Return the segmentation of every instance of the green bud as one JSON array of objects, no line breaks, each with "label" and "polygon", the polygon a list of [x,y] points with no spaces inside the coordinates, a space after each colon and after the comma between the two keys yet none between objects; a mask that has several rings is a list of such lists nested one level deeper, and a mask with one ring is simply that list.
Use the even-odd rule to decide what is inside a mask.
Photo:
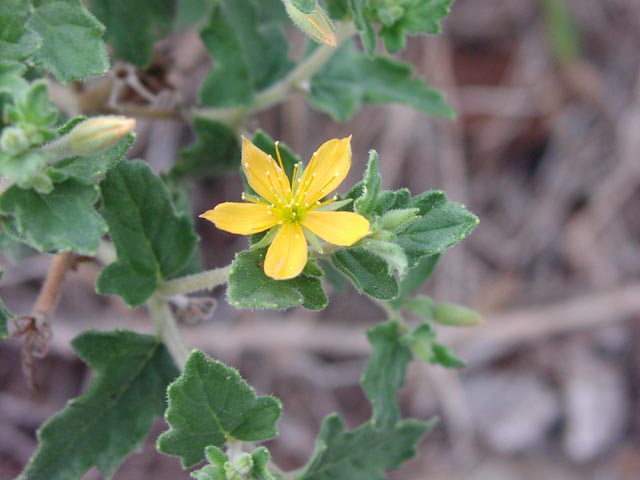
[{"label": "green bud", "polygon": [[0,149],[11,155],[17,155],[28,149],[30,145],[29,139],[26,133],[19,127],[10,126],[3,129],[0,139]]},{"label": "green bud", "polygon": [[317,3],[315,7],[310,13],[306,13],[293,4],[292,0],[284,0],[286,10],[291,19],[296,25],[299,28],[317,42],[333,46],[337,46],[333,24],[324,11]]},{"label": "green bud", "polygon": [[438,323],[449,326],[468,327],[475,326],[481,323],[482,319],[481,315],[477,312],[462,306],[453,304],[442,303],[435,306],[433,319]]},{"label": "green bud", "polygon": [[225,462],[224,469],[227,480],[242,480],[244,476],[248,475],[251,471],[254,465],[253,459],[250,453],[243,452],[232,460]]},{"label": "green bud", "polygon": [[407,208],[405,209],[398,209],[390,210],[383,215],[380,219],[380,223],[383,229],[396,233],[400,233],[412,223],[419,219],[419,208]]},{"label": "green bud", "polygon": [[370,252],[385,260],[389,267],[389,273],[392,274],[394,270],[398,272],[399,276],[402,277],[408,272],[408,260],[404,251],[398,244],[388,241],[371,238],[366,238],[361,241],[360,246]]},{"label": "green bud", "polygon": [[101,116],[89,119],[76,125],[67,136],[67,139],[70,151],[77,155],[85,156],[95,154],[108,148],[113,146],[134,129],[136,120],[122,116]]}]

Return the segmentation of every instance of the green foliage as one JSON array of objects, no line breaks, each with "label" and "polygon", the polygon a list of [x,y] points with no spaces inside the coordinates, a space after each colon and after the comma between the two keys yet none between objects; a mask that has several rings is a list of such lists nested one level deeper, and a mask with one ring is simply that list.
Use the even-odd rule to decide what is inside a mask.
[{"label": "green foliage", "polygon": [[400,285],[398,297],[389,304],[394,308],[398,309],[402,307],[405,301],[427,281],[433,272],[437,264],[440,257],[439,253],[434,255],[424,256],[408,272],[401,282]]},{"label": "green foliage", "polygon": [[104,26],[88,13],[79,0],[32,0],[33,8],[30,18],[26,22],[27,30],[35,33],[39,39],[40,48],[36,50],[32,59],[46,68],[61,82],[66,82],[104,74],[109,66],[107,55],[102,39]]},{"label": "green foliage", "polygon": [[[14,317],[14,315],[7,308],[0,297],[0,339],[6,338],[8,334],[7,327],[7,321]],[[3,272],[0,268],[0,279],[2,278]]]},{"label": "green foliage", "polygon": [[309,13],[311,12],[316,8],[317,4],[317,0],[290,0],[293,5],[299,10],[305,13]]},{"label": "green foliage", "polygon": [[219,174],[229,171],[238,170],[240,159],[240,148],[236,134],[228,127],[217,121],[196,117],[194,121],[194,127],[197,139],[195,144],[180,151],[180,160],[171,168],[171,174],[177,176],[191,175],[199,177]]},{"label": "green foliage", "polygon": [[251,0],[220,0],[214,6],[208,23],[201,33],[202,40],[215,62],[213,68],[205,80],[200,91],[200,100],[203,104],[220,107],[247,106],[251,104],[255,93],[266,88],[284,76],[292,67],[292,63],[287,56],[288,46],[280,25],[272,22],[260,24],[255,5]]},{"label": "green foliage", "polygon": [[545,24],[548,33],[548,37],[555,56],[560,63],[569,64],[579,59],[581,51],[579,32],[566,0],[543,0],[541,3],[543,9]]},{"label": "green foliage", "polygon": [[95,377],[89,389],[85,394],[69,403],[66,408],[48,420],[38,432],[40,445],[21,476],[20,480],[78,480],[91,466],[95,466],[107,477],[111,476],[123,458],[139,446],[150,428],[155,417],[162,415],[165,407],[165,390],[170,381],[179,373],[165,347],[154,337],[121,330],[113,332],[86,332],[75,339],[72,344],[80,357],[88,363],[95,373]]},{"label": "green foliage", "polygon": [[387,478],[385,472],[394,468],[415,455],[415,446],[434,424],[410,420],[404,420],[386,428],[378,428],[368,421],[352,432],[344,432],[344,423],[337,415],[329,415],[323,422],[318,438],[314,457],[301,475],[295,478],[299,480],[383,480]]},{"label": "green foliage", "polygon": [[71,251],[86,255],[94,255],[97,249],[100,239],[107,229],[105,223],[95,210],[93,206],[99,198],[99,191],[95,185],[89,185],[74,178],[55,184],[53,190],[46,195],[33,190],[24,190],[14,185],[0,196],[0,211],[3,215],[3,226],[15,237],[42,252],[55,253]]},{"label": "green foliage", "polygon": [[155,40],[169,33],[176,10],[176,0],[89,0],[91,10],[106,27],[105,39],[113,46],[115,56],[144,67],[151,61]]},{"label": "green foliage", "polygon": [[398,294],[398,282],[392,273],[389,273],[389,267],[386,261],[378,256],[359,247],[351,247],[353,248],[341,249],[331,255],[333,265],[350,279],[358,291],[379,299],[388,300],[395,298]]},{"label": "green foliage", "polygon": [[165,417],[171,428],[158,438],[158,449],[163,453],[180,456],[184,466],[189,467],[203,460],[206,447],[211,446],[219,447],[232,440],[249,441],[261,441],[277,436],[276,422],[280,415],[282,407],[279,400],[270,396],[256,396],[254,390],[242,379],[237,371],[217,361],[209,359],[202,352],[194,350],[187,361],[183,373],[168,389],[169,405]]},{"label": "green foliage", "polygon": [[428,363],[441,365],[447,368],[459,368],[465,366],[464,362],[455,356],[455,355],[450,349],[436,341],[436,332],[428,323],[422,323],[401,340],[413,351],[414,355]]},{"label": "green foliage", "polygon": [[265,275],[262,266],[266,253],[266,248],[262,248],[238,253],[233,262],[228,282],[228,300],[232,305],[242,308],[265,309],[284,309],[301,305],[310,310],[322,310],[329,304],[320,279],[321,271],[310,261],[301,276],[287,280],[275,280]]},{"label": "green foliage", "polygon": [[337,121],[345,121],[352,117],[361,107],[363,103],[385,103],[390,102],[404,104],[433,115],[442,116],[450,118],[454,116],[454,112],[437,91],[429,87],[423,79],[412,78],[412,69],[409,65],[381,56],[369,57],[357,51],[352,43],[348,42],[337,50],[333,56],[311,80],[309,102],[316,109],[329,114]]},{"label": "green foliage", "polygon": [[[2,94],[6,94],[10,96],[18,96],[29,87],[28,82],[22,77],[25,72],[26,68],[22,63],[11,61],[2,60],[0,61],[0,109],[3,108],[1,97]],[[0,123],[5,120],[0,119]]]},{"label": "green foliage", "polygon": [[266,448],[260,447],[254,450],[251,454],[243,453],[234,460],[230,461],[227,455],[217,447],[210,446],[205,449],[206,460],[210,463],[199,470],[192,472],[191,476],[197,480],[242,480],[246,479],[265,480],[275,480],[275,478],[268,470],[268,463],[270,459],[270,453]]},{"label": "green foliage", "polygon": [[27,0],[4,0],[3,6],[0,10],[0,50],[2,53],[2,60],[16,60],[21,61],[33,55],[42,45],[42,41],[36,33],[25,28],[25,24],[30,16],[30,2]]},{"label": "green foliage", "polygon": [[412,359],[411,351],[401,340],[403,335],[402,328],[394,319],[376,326],[369,330],[367,335],[372,347],[372,355],[362,378],[362,385],[373,407],[373,417],[371,421],[376,428],[384,428],[393,426],[400,417],[397,396],[398,392],[405,382],[407,366]]},{"label": "green foliage", "polygon": [[101,212],[109,227],[109,231],[116,248],[118,259],[103,270],[98,278],[97,289],[99,293],[120,295],[128,306],[139,306],[154,293],[162,281],[169,278],[180,270],[191,257],[197,241],[190,219],[176,213],[167,191],[159,178],[153,174],[147,165],[140,161],[122,162],[110,171],[100,185],[103,197],[103,207]]}]

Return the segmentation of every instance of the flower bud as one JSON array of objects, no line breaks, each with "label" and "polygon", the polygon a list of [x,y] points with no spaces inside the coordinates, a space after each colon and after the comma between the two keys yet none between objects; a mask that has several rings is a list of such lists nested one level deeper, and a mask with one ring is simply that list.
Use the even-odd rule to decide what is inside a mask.
[{"label": "flower bud", "polygon": [[0,149],[11,155],[17,155],[29,148],[30,142],[26,133],[19,127],[10,126],[3,129],[0,139]]},{"label": "flower bud", "polygon": [[284,1],[286,10],[292,21],[305,33],[318,42],[332,46],[336,46],[337,42],[334,33],[334,27],[332,22],[322,8],[318,4],[311,12],[306,13],[297,7],[289,0]]},{"label": "flower bud", "polygon": [[69,150],[74,154],[84,156],[95,154],[113,146],[129,133],[135,128],[135,120],[122,116],[101,116],[88,119],[75,126],[68,135],[67,139]]},{"label": "flower bud", "polygon": [[459,305],[444,303],[435,306],[434,313],[434,319],[437,323],[448,326],[469,327],[476,326],[482,322],[482,318],[479,313]]},{"label": "flower bud", "polygon": [[240,480],[250,473],[254,465],[253,458],[249,453],[243,452],[232,460],[225,462],[224,469],[227,480]]}]

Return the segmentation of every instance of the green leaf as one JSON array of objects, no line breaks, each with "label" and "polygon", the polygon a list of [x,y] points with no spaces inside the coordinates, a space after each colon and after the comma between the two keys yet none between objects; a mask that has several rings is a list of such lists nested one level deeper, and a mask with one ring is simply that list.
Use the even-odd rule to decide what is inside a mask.
[{"label": "green leaf", "polygon": [[75,179],[69,179],[63,182],[55,184],[51,193],[45,195],[32,190],[24,190],[14,186],[8,189],[0,198],[0,213],[4,214],[3,221],[5,228],[17,235],[20,240],[42,252],[55,253],[73,251],[85,255],[94,255],[98,247],[100,239],[107,229],[105,223],[92,207],[98,199],[99,192],[96,186],[87,184]]},{"label": "green leaf", "polygon": [[310,463],[302,474],[296,478],[300,480],[386,480],[385,472],[395,468],[408,459],[414,457],[416,443],[433,427],[434,422],[425,423],[412,420],[403,420],[387,428],[376,428],[369,422],[350,432],[344,432],[344,423],[337,415],[329,415],[323,422],[317,441],[315,454]]},{"label": "green leaf", "polygon": [[317,0],[290,0],[291,4],[295,6],[299,10],[305,13],[310,13],[316,8],[317,4]]},{"label": "green leaf", "polygon": [[268,467],[269,462],[271,456],[269,451],[264,447],[259,447],[253,451],[251,455],[253,460],[254,466],[250,474],[250,478],[257,480],[275,480],[275,477],[269,472]]},{"label": "green leaf", "polygon": [[412,78],[413,72],[409,65],[381,56],[368,57],[356,51],[353,43],[347,42],[344,46],[339,48],[322,69],[311,78],[309,102],[316,109],[329,114],[337,121],[345,121],[352,117],[361,107],[363,103],[400,103],[433,115],[442,116],[450,118],[454,117],[454,111],[444,100],[441,94],[428,86],[424,79]]},{"label": "green leaf", "polygon": [[376,38],[375,33],[371,25],[365,15],[365,11],[367,0],[350,0],[350,5],[353,16],[354,25],[360,33],[360,37],[365,51],[367,55],[371,55],[374,53],[376,44]]},{"label": "green leaf", "polygon": [[354,247],[346,249],[341,249],[332,254],[331,257],[334,266],[349,278],[350,278],[357,290],[365,293],[379,299],[387,300],[395,298],[398,294],[398,285],[397,281],[393,275],[389,273],[387,262],[376,255],[358,247]]},{"label": "green leaf", "polygon": [[180,270],[190,258],[198,239],[188,217],[177,214],[162,182],[143,161],[122,162],[110,170],[100,185],[103,196],[103,207],[101,212],[106,221],[117,252],[117,261],[106,267],[97,278],[98,293],[120,295],[128,306],[136,306],[141,304],[154,293],[162,281],[169,278]]},{"label": "green leaf", "polygon": [[237,137],[234,131],[223,124],[213,120],[197,117],[193,120],[197,139],[195,144],[180,151],[180,159],[171,170],[171,174],[179,177],[189,175],[200,177],[212,175],[218,175],[225,172],[237,170],[240,164],[241,153]]},{"label": "green leaf", "polygon": [[[0,299],[0,339],[6,338],[8,334],[7,327],[7,321],[14,317],[14,315],[6,307],[1,298]],[[3,272],[0,268],[0,279],[2,278]]]},{"label": "green leaf", "polygon": [[155,337],[122,330],[112,332],[89,331],[74,339],[72,345],[80,357],[87,362],[94,371],[95,377],[89,389],[85,394],[69,403],[66,408],[48,420],[38,432],[40,443],[36,452],[19,478],[23,480],[78,480],[91,466],[96,466],[104,476],[110,477],[125,456],[139,447],[156,417],[161,416],[165,408],[165,391],[168,385],[179,373],[170,355],[162,343]]},{"label": "green leaf", "polygon": [[440,21],[449,13],[453,0],[399,0],[399,5],[402,9],[402,15],[396,17],[395,21],[391,24],[382,26],[379,32],[379,36],[384,39],[386,48],[390,52],[395,52],[405,48],[406,44],[406,40],[405,35],[414,35],[418,33],[435,34],[440,33],[441,29]]},{"label": "green leaf", "polygon": [[428,363],[440,365],[447,368],[460,368],[465,366],[465,363],[454,355],[449,348],[436,342],[436,332],[428,323],[423,323],[402,338],[402,342],[410,348],[415,356]]},{"label": "green leaf", "polygon": [[174,30],[185,30],[202,23],[204,19],[208,18],[213,7],[214,0],[179,0],[177,6],[177,10],[175,15]]},{"label": "green leaf", "polygon": [[0,151],[0,175],[8,178],[16,184],[19,188],[24,189],[34,188],[38,193],[45,194],[50,193],[53,188],[52,180],[42,172],[50,159],[48,154],[35,150],[27,150],[26,152],[15,155],[10,155]]},{"label": "green leaf", "polygon": [[407,299],[421,287],[431,276],[438,262],[440,255],[435,253],[435,255],[425,256],[419,259],[415,265],[409,270],[407,274],[400,283],[399,294],[397,298],[390,302],[391,306],[396,309],[401,309]]},{"label": "green leaf", "polygon": [[43,44],[37,34],[25,28],[25,24],[30,16],[30,2],[27,0],[3,0],[3,5],[0,11],[0,52],[2,52],[2,60],[15,60],[19,61],[24,60],[31,56]]},{"label": "green leaf", "polygon": [[52,169],[56,175],[60,175],[63,177],[72,177],[85,182],[91,183],[101,176],[105,174],[122,160],[135,140],[135,134],[129,134],[115,145],[100,153],[89,156],[68,158],[56,163]]},{"label": "green leaf", "polygon": [[400,414],[397,398],[398,392],[405,383],[407,366],[412,359],[412,354],[410,349],[400,341],[403,335],[399,323],[394,319],[371,328],[367,334],[369,341],[372,346],[372,355],[362,378],[362,385],[373,407],[373,414],[372,423],[377,427],[391,427],[399,420]]},{"label": "green leaf", "polygon": [[405,251],[409,259],[410,266],[415,266],[421,257],[434,255],[442,252],[464,239],[475,227],[479,222],[478,218],[459,203],[449,201],[443,192],[437,191],[425,193],[414,198],[413,206],[420,209],[420,219],[410,225],[408,229],[398,235],[398,243]]},{"label": "green leaf", "polygon": [[361,191],[360,195],[354,202],[354,211],[368,217],[374,212],[381,189],[381,184],[382,180],[379,171],[379,158],[378,153],[374,150],[370,150],[368,164],[361,185]]},{"label": "green leaf", "polygon": [[[13,97],[19,97],[29,86],[28,82],[22,77],[26,71],[26,67],[21,63],[10,61],[0,61],[0,94],[6,93]],[[0,108],[2,108],[2,104],[0,102]]]},{"label": "green leaf", "polygon": [[246,106],[252,103],[254,93],[268,87],[284,76],[294,66],[287,56],[288,44],[279,24],[271,22],[260,25],[254,3],[250,0],[220,0],[214,7],[208,24],[200,33],[205,46],[214,59],[214,66],[204,82],[200,91],[200,100],[203,104],[220,107],[229,107]]},{"label": "green leaf", "polygon": [[142,67],[147,66],[151,60],[153,50],[156,40],[169,33],[176,10],[176,0],[89,0],[91,12],[106,26],[105,40],[113,46],[115,56],[123,59]]},{"label": "green leaf", "polygon": [[266,309],[283,309],[301,305],[310,310],[321,310],[325,308],[328,302],[327,298],[313,263],[309,262],[306,268],[300,276],[287,280],[275,280],[265,275],[262,267],[266,253],[266,248],[237,253],[229,277],[227,296],[229,301],[232,305],[241,308]]},{"label": "green leaf", "polygon": [[555,57],[561,64],[569,64],[579,59],[581,54],[580,34],[576,24],[566,0],[543,0],[541,3],[544,15],[544,22],[547,33],[547,39],[550,43]]},{"label": "green leaf", "polygon": [[38,34],[42,40],[42,48],[35,53],[35,60],[43,65],[61,82],[66,82],[104,74],[109,67],[109,63],[104,45],[101,38],[105,27],[86,11],[79,0],[33,0],[35,10],[27,23],[27,27]]},{"label": "green leaf", "polygon": [[191,473],[191,477],[197,480],[227,480],[224,468],[224,464],[229,460],[227,456],[220,448],[213,446],[207,446],[205,449],[205,455],[207,460],[210,464],[203,467],[203,468]]},{"label": "green leaf", "polygon": [[187,360],[183,374],[168,388],[169,405],[165,417],[171,428],[158,438],[158,450],[166,454],[180,456],[184,467],[189,467],[203,460],[206,446],[221,446],[231,439],[254,442],[272,438],[277,435],[276,422],[280,415],[282,408],[280,401],[272,396],[256,396],[254,391],[240,376],[237,370],[228,367],[220,362],[206,358],[205,354],[200,351],[194,350]]}]

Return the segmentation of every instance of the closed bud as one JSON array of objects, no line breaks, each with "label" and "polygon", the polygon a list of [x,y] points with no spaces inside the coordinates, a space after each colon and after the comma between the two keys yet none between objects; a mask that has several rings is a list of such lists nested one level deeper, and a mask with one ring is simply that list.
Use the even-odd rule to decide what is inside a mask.
[{"label": "closed bud", "polygon": [[19,127],[10,126],[3,129],[0,139],[0,149],[11,155],[17,155],[29,148],[30,142],[26,133]]},{"label": "closed bud", "polygon": [[408,208],[404,209],[395,209],[387,211],[381,218],[380,222],[383,229],[396,233],[400,233],[419,218],[419,214],[420,210],[417,208]]},{"label": "closed bud", "polygon": [[225,475],[227,480],[241,480],[250,473],[254,465],[253,458],[249,453],[243,452],[232,460],[225,462],[224,467]]},{"label": "closed bud", "polygon": [[74,154],[84,156],[95,154],[113,146],[134,129],[136,120],[122,116],[101,116],[88,119],[76,125],[68,135],[67,139],[69,150]]},{"label": "closed bud", "polygon": [[320,6],[316,4],[315,8],[307,14],[301,10],[289,0],[284,1],[286,10],[292,21],[305,33],[317,42],[333,46],[337,44],[334,32],[334,28],[333,24],[324,11]]},{"label": "closed bud", "polygon": [[434,311],[434,319],[437,323],[448,326],[467,327],[475,326],[481,323],[482,319],[481,315],[477,312],[459,305],[443,303],[435,306]]}]

